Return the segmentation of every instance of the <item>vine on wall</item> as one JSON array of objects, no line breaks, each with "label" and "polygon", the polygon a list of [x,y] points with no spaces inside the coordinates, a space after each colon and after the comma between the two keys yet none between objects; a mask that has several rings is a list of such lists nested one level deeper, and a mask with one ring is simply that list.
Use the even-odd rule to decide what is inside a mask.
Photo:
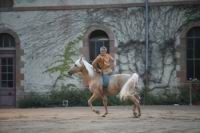
[{"label": "vine on wall", "polygon": [[[49,68],[46,68],[48,69],[44,72],[53,73],[57,73],[55,72],[59,73],[59,74],[55,81],[53,85],[53,87],[55,87],[57,82],[59,81],[57,80],[65,80],[63,79],[68,78],[70,77],[66,74],[67,70],[71,67],[70,66],[73,62],[72,56],[74,56],[74,54],[75,54],[77,50],[76,46],[82,38],[82,36],[80,36],[75,39],[71,41],[65,46],[64,53],[56,56],[60,57],[59,58],[59,60],[57,60],[51,64]],[[57,65],[54,64],[59,64]]]}]

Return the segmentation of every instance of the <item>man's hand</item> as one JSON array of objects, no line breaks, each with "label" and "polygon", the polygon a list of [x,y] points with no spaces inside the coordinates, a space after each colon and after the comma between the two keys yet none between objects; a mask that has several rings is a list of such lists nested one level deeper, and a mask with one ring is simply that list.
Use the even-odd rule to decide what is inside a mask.
[{"label": "man's hand", "polygon": [[102,72],[102,70],[100,69],[96,69],[96,72],[101,74]]}]

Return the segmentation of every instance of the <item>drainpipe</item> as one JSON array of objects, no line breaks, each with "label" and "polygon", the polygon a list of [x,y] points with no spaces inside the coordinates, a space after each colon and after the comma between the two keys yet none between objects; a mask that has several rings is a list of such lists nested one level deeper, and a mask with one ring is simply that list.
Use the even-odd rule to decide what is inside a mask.
[{"label": "drainpipe", "polygon": [[149,53],[148,55],[149,45],[149,16],[148,12],[149,14],[148,8],[149,4],[148,6],[148,0],[145,0],[145,83],[144,98],[144,104],[146,103],[147,99],[147,95],[149,84],[149,64],[148,60],[150,59],[148,59]]}]

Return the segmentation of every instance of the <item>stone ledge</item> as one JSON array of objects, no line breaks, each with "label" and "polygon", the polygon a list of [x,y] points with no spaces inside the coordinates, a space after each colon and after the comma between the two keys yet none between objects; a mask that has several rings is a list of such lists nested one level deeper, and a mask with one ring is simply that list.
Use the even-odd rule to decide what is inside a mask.
[{"label": "stone ledge", "polygon": [[[138,7],[144,7],[144,2],[135,2],[135,3],[111,4],[106,4],[82,5],[62,5],[44,6],[43,5],[37,6],[19,6],[21,7],[16,6],[12,8],[0,8],[0,12],[4,12],[21,11],[35,11],[58,10],[73,10],[90,9],[94,9],[111,8],[121,8]],[[185,0],[180,0],[178,1],[172,1],[156,2],[151,2],[150,1],[149,6],[163,6],[180,5],[193,5],[200,4],[200,1],[194,0],[189,0],[191,1]]]}]

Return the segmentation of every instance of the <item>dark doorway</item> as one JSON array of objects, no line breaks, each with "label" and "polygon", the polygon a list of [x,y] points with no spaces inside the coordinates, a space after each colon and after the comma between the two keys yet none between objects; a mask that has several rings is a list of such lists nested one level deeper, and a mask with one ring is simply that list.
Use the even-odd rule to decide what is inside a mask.
[{"label": "dark doorway", "polygon": [[90,35],[89,40],[89,48],[90,62],[92,62],[100,52],[100,47],[104,46],[107,47],[108,53],[110,52],[109,39],[108,35],[103,31],[101,30],[95,30],[97,31],[93,31]]}]

